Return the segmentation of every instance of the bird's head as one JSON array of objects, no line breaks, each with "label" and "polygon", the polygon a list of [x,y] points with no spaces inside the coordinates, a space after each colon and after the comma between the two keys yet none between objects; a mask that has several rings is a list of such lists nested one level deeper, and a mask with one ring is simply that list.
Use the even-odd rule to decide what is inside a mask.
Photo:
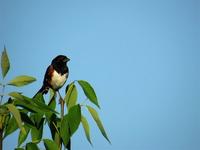
[{"label": "bird's head", "polygon": [[71,60],[67,57],[63,55],[59,55],[52,60],[52,64],[65,64]]}]

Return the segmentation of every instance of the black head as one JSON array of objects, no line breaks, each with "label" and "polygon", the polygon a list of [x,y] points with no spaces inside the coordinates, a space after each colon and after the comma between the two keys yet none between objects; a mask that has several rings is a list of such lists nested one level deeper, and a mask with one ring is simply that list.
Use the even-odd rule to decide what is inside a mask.
[{"label": "black head", "polygon": [[52,64],[57,64],[61,65],[65,64],[69,61],[71,60],[67,57],[63,55],[59,55],[52,60]]}]

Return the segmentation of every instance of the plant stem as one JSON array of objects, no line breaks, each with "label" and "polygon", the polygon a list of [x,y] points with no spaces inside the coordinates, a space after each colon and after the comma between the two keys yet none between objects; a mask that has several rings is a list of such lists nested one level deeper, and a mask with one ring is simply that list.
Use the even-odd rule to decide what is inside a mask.
[{"label": "plant stem", "polygon": [[[60,104],[61,108],[61,114],[60,112],[61,120],[62,120],[64,116],[64,104],[65,102],[59,92],[58,90]],[[62,150],[62,144],[60,141],[60,150]],[[61,139],[59,140],[61,141]]]},{"label": "plant stem", "polygon": [[3,83],[2,88],[2,95],[0,97],[0,104],[1,106],[2,102],[4,94],[5,89],[5,85]]}]

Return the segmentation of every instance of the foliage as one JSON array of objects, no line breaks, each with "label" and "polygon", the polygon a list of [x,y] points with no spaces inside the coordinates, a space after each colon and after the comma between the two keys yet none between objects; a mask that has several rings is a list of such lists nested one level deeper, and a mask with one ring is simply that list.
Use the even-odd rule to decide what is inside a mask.
[{"label": "foliage", "polygon": [[[2,77],[3,81],[0,85],[2,92],[0,96],[0,150],[2,149],[3,140],[14,132],[19,129],[20,131],[18,137],[18,144],[16,150],[35,150],[40,149],[38,143],[43,142],[45,149],[48,150],[62,149],[62,145],[65,148],[70,149],[71,145],[71,139],[78,129],[81,123],[82,124],[85,134],[87,141],[92,145],[91,137],[90,132],[90,126],[86,118],[83,113],[82,109],[85,108],[87,109],[96,123],[98,127],[102,134],[108,142],[110,142],[102,123],[96,110],[91,106],[85,104],[85,100],[83,103],[78,103],[78,90],[77,86],[81,87],[89,103],[94,105],[100,108],[97,97],[93,88],[87,81],[81,80],[76,80],[72,82],[67,85],[64,100],[61,96],[59,97],[61,105],[61,113],[58,113],[56,109],[57,101],[56,103],[57,95],[51,88],[49,92],[50,94],[49,102],[47,103],[42,94],[38,94],[32,98],[26,96],[19,92],[12,92],[5,94],[4,91],[7,86],[13,86],[18,87],[25,86],[37,80],[33,77],[25,75],[17,76],[12,79],[6,83],[3,83],[6,76],[10,69],[10,63],[5,46],[1,56],[1,63]],[[52,136],[52,139],[43,139],[43,130],[45,125],[48,126]],[[68,112],[64,113],[64,102],[66,107]],[[27,137],[30,133],[31,137],[31,141],[28,141]],[[6,95],[9,95],[8,100],[4,102]]]}]

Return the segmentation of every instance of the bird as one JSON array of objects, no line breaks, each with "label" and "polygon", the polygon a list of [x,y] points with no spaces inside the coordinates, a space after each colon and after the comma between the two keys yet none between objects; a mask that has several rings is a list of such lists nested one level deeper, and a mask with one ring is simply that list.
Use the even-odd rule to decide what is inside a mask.
[{"label": "bird", "polygon": [[67,79],[69,75],[69,69],[67,65],[67,63],[71,60],[66,56],[62,55],[58,55],[53,59],[51,63],[46,70],[46,72],[44,76],[43,84],[42,86],[35,95],[39,94],[40,92],[43,96],[43,94],[47,94],[49,89],[50,88],[54,90],[56,92],[64,85],[67,80]]}]

